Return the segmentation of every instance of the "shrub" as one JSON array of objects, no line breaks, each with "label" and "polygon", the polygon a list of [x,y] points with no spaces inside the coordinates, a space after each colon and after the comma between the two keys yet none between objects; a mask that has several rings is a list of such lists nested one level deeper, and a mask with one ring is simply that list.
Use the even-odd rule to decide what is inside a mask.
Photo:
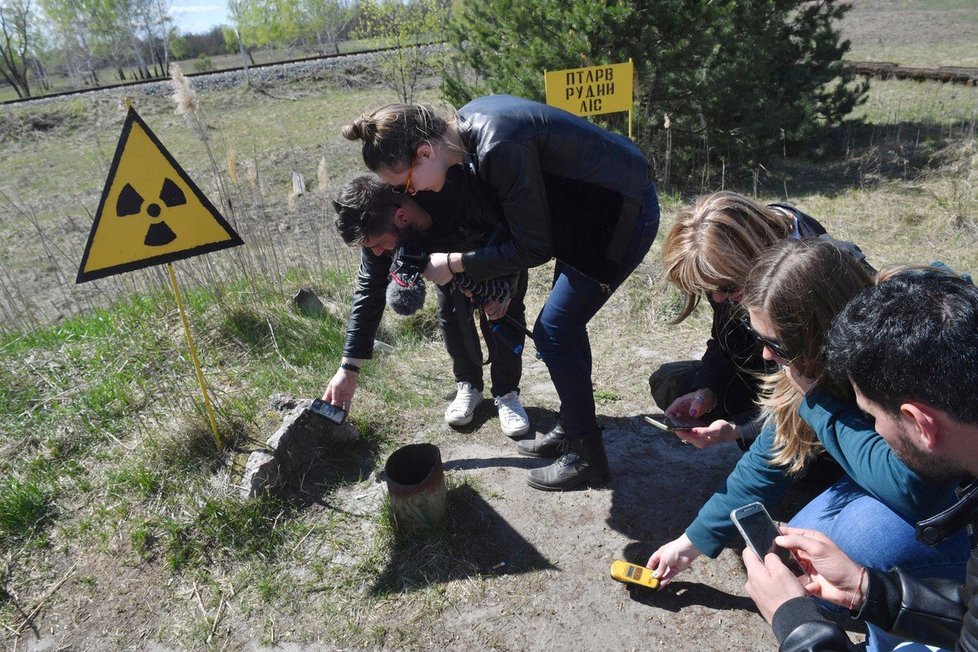
[{"label": "shrub", "polygon": [[193,67],[195,72],[208,72],[214,70],[215,68],[213,61],[205,54],[201,53],[194,62]]}]

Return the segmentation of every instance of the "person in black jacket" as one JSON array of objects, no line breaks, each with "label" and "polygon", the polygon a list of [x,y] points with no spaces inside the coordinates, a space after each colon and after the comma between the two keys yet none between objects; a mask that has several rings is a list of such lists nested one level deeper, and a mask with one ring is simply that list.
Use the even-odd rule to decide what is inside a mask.
[{"label": "person in black jacket", "polygon": [[[374,337],[382,317],[395,247],[399,244],[409,245],[427,253],[485,244],[504,236],[498,204],[477,182],[458,170],[451,177],[444,193],[401,194],[372,175],[363,175],[346,182],[334,204],[337,230],[347,244],[361,246],[361,262],[352,303],[341,364],[324,393],[324,400],[348,409],[356,388],[361,361],[372,356]],[[470,423],[474,410],[482,400],[483,385],[482,354],[473,320],[474,302],[464,295],[456,283],[437,287],[439,324],[452,362],[457,388],[456,398],[446,410],[445,421],[454,427]],[[518,395],[523,359],[514,349],[522,350],[527,276],[525,272],[509,279],[508,313],[515,323],[503,323],[497,332],[486,333],[492,387],[503,433],[512,438],[522,437],[529,429],[529,420]],[[490,299],[482,306],[488,313],[499,309],[498,302]]]},{"label": "person in black jacket", "polygon": [[386,182],[411,190],[442,190],[448,169],[459,165],[488,185],[500,203],[511,238],[499,244],[433,255],[426,277],[440,285],[462,270],[476,279],[516,273],[556,259],[552,289],[532,331],[536,349],[547,366],[560,400],[559,427],[533,442],[519,442],[521,454],[559,458],[549,466],[529,471],[527,484],[540,490],[562,490],[585,484],[604,484],[611,477],[595,410],[591,375],[592,361],[586,325],[643,259],[658,230],[659,206],[647,159],[631,141],[557,108],[513,96],[499,95],[475,99],[447,119],[419,105],[388,105],[345,126],[344,137],[362,141],[363,162]]},{"label": "person in black jacket", "polygon": [[[910,467],[935,480],[978,477],[978,348],[978,288],[966,280],[939,268],[905,270],[858,295],[834,321],[825,346],[826,363],[833,377],[851,382],[861,409],[875,419],[876,430]],[[901,637],[931,645],[962,650],[978,650],[978,554],[973,549],[964,586],[943,579],[915,579],[896,569],[885,572],[860,568],[823,535],[807,530],[787,529],[776,543],[793,550],[810,572],[812,581],[803,587],[773,553],[762,561],[747,549],[743,555],[748,574],[747,589],[764,617],[772,624],[782,652],[855,650],[842,628],[822,616],[810,594],[848,608],[851,614]],[[918,539],[935,544],[978,515],[978,482],[971,482],[958,504],[917,526]]]}]

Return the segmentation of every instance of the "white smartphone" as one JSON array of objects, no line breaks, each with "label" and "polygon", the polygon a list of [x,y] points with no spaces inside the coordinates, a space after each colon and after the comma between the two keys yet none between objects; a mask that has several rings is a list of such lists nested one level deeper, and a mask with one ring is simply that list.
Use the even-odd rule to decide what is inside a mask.
[{"label": "white smartphone", "polygon": [[761,560],[769,553],[775,553],[791,572],[798,577],[808,577],[800,563],[792,552],[776,544],[774,539],[782,533],[778,528],[763,505],[757,501],[731,511],[730,517],[748,545]]}]

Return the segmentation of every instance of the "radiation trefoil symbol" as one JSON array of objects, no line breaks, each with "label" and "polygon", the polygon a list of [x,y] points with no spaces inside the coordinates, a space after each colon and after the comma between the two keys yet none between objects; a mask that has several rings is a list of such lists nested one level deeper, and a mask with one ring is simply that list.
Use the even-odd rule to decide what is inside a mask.
[{"label": "radiation trefoil symbol", "polygon": [[[158,203],[153,202],[146,205],[146,213],[151,220],[161,219],[148,225],[147,232],[143,242],[148,246],[163,246],[175,240],[177,236],[161,218],[162,210]],[[119,217],[135,216],[141,214],[144,201],[142,196],[127,182],[119,195],[116,205],[116,212]],[[159,193],[159,200],[167,207],[173,207],[183,205],[187,203],[186,197],[180,188],[172,180],[166,178]]]},{"label": "radiation trefoil symbol", "polygon": [[82,282],[208,253],[243,244],[241,238],[186,173],[134,110],[130,109],[125,122],[84,253],[76,282]]}]

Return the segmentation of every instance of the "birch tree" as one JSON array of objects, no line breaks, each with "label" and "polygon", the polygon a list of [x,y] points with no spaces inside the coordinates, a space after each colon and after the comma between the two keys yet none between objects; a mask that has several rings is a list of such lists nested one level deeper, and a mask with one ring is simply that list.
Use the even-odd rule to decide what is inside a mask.
[{"label": "birch tree", "polygon": [[20,98],[31,96],[28,74],[29,54],[31,49],[32,23],[35,17],[31,5],[31,0],[0,0],[0,69],[5,81],[13,87]]}]

